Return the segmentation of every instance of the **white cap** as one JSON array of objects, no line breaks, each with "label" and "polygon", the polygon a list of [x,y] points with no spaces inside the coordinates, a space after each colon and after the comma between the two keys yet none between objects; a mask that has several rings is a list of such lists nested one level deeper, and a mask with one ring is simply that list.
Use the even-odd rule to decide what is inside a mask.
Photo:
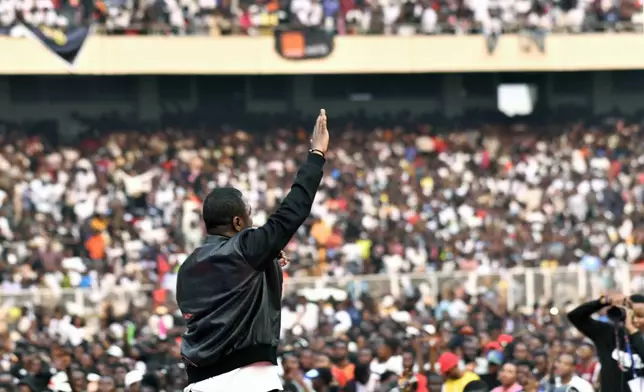
[{"label": "white cap", "polygon": [[123,351],[120,347],[112,345],[112,346],[109,347],[106,352],[108,356],[116,357],[120,357],[119,358],[124,356],[124,352]]},{"label": "white cap", "polygon": [[52,376],[49,382],[49,388],[54,391],[61,392],[72,392],[72,390],[65,372],[59,372]]},{"label": "white cap", "polygon": [[131,385],[139,382],[143,380],[144,373],[138,370],[135,370],[131,371],[126,374],[124,382],[126,387],[132,386]]}]

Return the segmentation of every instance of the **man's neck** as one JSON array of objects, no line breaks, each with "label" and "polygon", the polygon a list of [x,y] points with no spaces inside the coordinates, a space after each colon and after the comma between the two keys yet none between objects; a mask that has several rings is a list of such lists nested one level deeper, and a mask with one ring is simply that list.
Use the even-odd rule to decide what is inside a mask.
[{"label": "man's neck", "polygon": [[568,385],[571,381],[574,375],[572,374],[568,374],[570,375],[561,376],[561,381],[562,385]]}]

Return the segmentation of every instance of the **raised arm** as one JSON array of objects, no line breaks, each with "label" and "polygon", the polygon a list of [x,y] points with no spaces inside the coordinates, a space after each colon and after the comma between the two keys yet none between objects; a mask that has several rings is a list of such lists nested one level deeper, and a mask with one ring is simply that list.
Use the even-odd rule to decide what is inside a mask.
[{"label": "raised arm", "polygon": [[271,262],[287,244],[309,215],[317,191],[323,175],[322,169],[325,162],[325,154],[327,150],[329,137],[325,112],[322,108],[315,125],[311,141],[311,148],[305,163],[300,167],[290,191],[276,211],[269,217],[264,225],[258,228],[245,230],[240,235],[240,242],[241,251],[247,261],[256,269],[263,270],[267,262]]},{"label": "raised arm", "polygon": [[607,297],[602,297],[602,299],[588,302],[582,304],[568,313],[567,317],[573,326],[574,326],[587,337],[594,341],[601,339],[611,333],[612,328],[606,324],[592,318],[592,315],[611,303],[609,299],[603,299]]}]

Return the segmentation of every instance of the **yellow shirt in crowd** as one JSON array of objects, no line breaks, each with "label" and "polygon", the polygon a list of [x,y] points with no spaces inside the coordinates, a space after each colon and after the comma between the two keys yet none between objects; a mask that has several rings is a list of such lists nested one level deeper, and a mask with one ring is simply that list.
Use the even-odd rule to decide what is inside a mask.
[{"label": "yellow shirt in crowd", "polygon": [[449,379],[445,380],[442,388],[442,392],[463,392],[467,384],[475,380],[480,380],[479,376],[472,372],[467,371],[463,373],[462,378],[456,379]]}]

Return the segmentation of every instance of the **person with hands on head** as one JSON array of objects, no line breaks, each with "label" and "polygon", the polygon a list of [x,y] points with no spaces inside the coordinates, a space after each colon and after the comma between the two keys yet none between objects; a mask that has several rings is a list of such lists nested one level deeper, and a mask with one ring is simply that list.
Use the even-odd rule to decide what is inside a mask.
[{"label": "person with hands on head", "polygon": [[[633,381],[644,384],[643,376],[644,339],[642,335],[644,328],[644,296],[638,294],[627,297],[622,294],[603,295],[596,300],[585,303],[572,310],[567,316],[572,325],[592,341],[596,348],[601,368],[600,375],[600,386],[603,391],[613,391],[617,392],[630,391],[629,382]],[[617,318],[612,320],[612,324],[594,320],[593,315],[605,308],[609,308],[609,315],[617,313]],[[620,313],[626,317],[619,317]]]},{"label": "person with hands on head", "polygon": [[326,113],[322,108],[315,124],[308,155],[299,170],[290,191],[275,212],[269,216],[264,226],[253,228],[251,207],[244,199],[240,191],[233,188],[214,188],[203,201],[203,220],[208,234],[205,243],[188,256],[178,271],[176,296],[178,305],[186,322],[186,328],[182,340],[181,354],[190,384],[184,391],[214,392],[220,391],[269,392],[283,389],[276,367],[280,331],[283,267],[287,261],[283,250],[294,234],[308,217],[321,180],[329,141]]}]

